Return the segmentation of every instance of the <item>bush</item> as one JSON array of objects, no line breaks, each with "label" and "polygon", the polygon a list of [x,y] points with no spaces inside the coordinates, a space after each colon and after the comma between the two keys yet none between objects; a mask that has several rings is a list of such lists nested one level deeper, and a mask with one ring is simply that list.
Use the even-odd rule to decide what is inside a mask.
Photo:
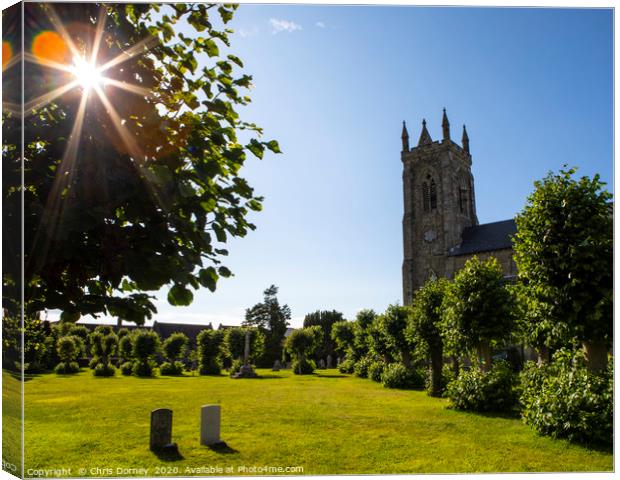
[{"label": "bush", "polygon": [[178,361],[173,362],[165,362],[160,365],[160,374],[163,375],[173,376],[174,375],[182,375],[184,367],[182,362]]},{"label": "bush", "polygon": [[497,412],[509,412],[514,408],[517,398],[515,387],[515,377],[508,362],[500,359],[494,363],[490,371],[484,372],[477,368],[473,368],[469,371],[460,373],[458,377],[447,385],[447,396],[451,401],[451,406],[457,409],[482,412],[490,411]]},{"label": "bush", "polygon": [[308,374],[312,374],[316,368],[315,362],[313,360],[309,360],[304,358],[300,359],[302,360],[294,359],[292,363],[292,369],[294,374],[299,374],[303,375]]},{"label": "bush", "polygon": [[368,378],[368,369],[373,360],[371,357],[365,356],[360,359],[355,363],[354,368],[354,374],[361,378]]},{"label": "bush", "polygon": [[381,376],[381,382],[385,388],[397,388],[406,389],[423,387],[425,382],[425,376],[423,372],[417,369],[408,369],[402,364],[396,363],[386,365]]},{"label": "bush", "polygon": [[385,363],[382,361],[373,361],[368,367],[368,378],[376,382],[381,382],[383,372],[385,368]]},{"label": "bush", "polygon": [[221,350],[224,339],[224,335],[222,331],[220,331],[205,329],[198,334],[197,338],[199,369],[200,375],[220,375],[222,366],[221,363]]},{"label": "bush", "polygon": [[133,366],[132,362],[128,361],[126,361],[120,366],[121,374],[127,376],[132,375],[133,371]]},{"label": "bush", "polygon": [[346,356],[344,360],[339,363],[338,367],[338,371],[341,373],[351,374],[355,372],[354,371],[355,363],[353,359],[348,356]]},{"label": "bush", "polygon": [[95,376],[100,376],[105,377],[114,376],[116,371],[116,369],[110,364],[99,363],[94,369],[93,374]]},{"label": "bush", "polygon": [[154,361],[149,360],[145,361],[135,361],[132,366],[132,374],[139,377],[148,377],[153,376],[153,372],[156,365]]},{"label": "bush", "polygon": [[232,361],[232,364],[230,368],[230,374],[232,375],[238,372],[243,365],[244,365],[244,361],[240,359],[236,359]]},{"label": "bush", "polygon": [[521,387],[520,399],[523,420],[541,434],[559,438],[566,438],[572,441],[612,445],[613,438],[613,362],[609,362],[608,370],[599,374],[588,373],[582,351],[574,352],[560,349],[554,356],[551,364],[539,366],[532,362],[528,362],[520,376]]},{"label": "bush", "polygon": [[73,374],[79,372],[80,368],[77,362],[60,362],[54,369],[55,373],[60,374]]},{"label": "bush", "polygon": [[96,367],[99,363],[99,358],[95,357],[94,357],[89,360],[89,364],[88,365],[90,369],[95,369]]}]

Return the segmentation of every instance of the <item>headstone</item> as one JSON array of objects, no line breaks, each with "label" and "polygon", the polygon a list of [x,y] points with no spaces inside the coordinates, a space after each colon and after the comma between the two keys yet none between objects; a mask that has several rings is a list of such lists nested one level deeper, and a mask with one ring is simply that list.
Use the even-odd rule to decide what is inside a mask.
[{"label": "headstone", "polygon": [[201,407],[201,416],[200,439],[201,445],[212,446],[221,444],[220,435],[221,409],[220,405],[205,405]]},{"label": "headstone", "polygon": [[276,359],[273,366],[272,371],[279,371],[282,367],[282,366],[279,360]]},{"label": "headstone", "polygon": [[172,410],[163,408],[151,411],[150,449],[153,450],[160,451],[168,449],[176,449],[176,445],[172,443]]},{"label": "headstone", "polygon": [[325,361],[321,358],[319,361],[319,363],[318,368],[321,369],[325,369]]},{"label": "headstone", "polygon": [[329,353],[327,356],[327,361],[326,368],[329,369],[333,368],[332,363],[332,357]]},{"label": "headstone", "polygon": [[336,366],[339,366],[341,362],[341,358],[339,357],[337,357],[337,361]]}]

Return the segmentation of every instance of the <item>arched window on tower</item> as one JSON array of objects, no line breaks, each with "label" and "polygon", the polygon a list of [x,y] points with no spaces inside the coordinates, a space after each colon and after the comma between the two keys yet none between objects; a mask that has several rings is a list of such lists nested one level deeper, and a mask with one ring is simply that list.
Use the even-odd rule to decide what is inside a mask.
[{"label": "arched window on tower", "polygon": [[434,179],[431,179],[430,184],[430,207],[431,211],[436,210],[437,208],[437,190],[436,185]]},{"label": "arched window on tower", "polygon": [[465,215],[467,216],[468,214],[468,193],[466,188],[462,187],[460,187],[459,192],[459,202],[460,212]]},{"label": "arched window on tower", "polygon": [[433,211],[437,209],[437,191],[436,184],[433,178],[428,174],[426,180],[422,184],[422,198],[423,208],[424,212],[428,212]]}]

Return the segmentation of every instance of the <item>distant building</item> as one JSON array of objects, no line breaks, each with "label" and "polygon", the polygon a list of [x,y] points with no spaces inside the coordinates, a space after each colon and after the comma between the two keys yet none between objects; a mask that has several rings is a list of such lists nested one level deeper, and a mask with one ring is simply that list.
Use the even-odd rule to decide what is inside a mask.
[{"label": "distant building", "polygon": [[511,238],[516,232],[516,225],[513,219],[480,225],[477,218],[473,175],[471,171],[472,159],[469,147],[469,138],[464,125],[462,135],[462,147],[451,140],[449,122],[444,108],[442,126],[443,136],[441,141],[433,141],[423,119],[422,130],[416,147],[410,148],[408,131],[404,122],[401,136],[402,146],[404,213],[402,224],[403,231],[404,259],[402,268],[403,300],[405,304],[411,304],[414,294],[428,279],[440,277],[453,278],[455,273],[462,268],[467,260],[475,255],[482,259],[492,256],[497,258],[507,279],[514,278],[516,274],[516,266],[512,258],[513,254]]}]

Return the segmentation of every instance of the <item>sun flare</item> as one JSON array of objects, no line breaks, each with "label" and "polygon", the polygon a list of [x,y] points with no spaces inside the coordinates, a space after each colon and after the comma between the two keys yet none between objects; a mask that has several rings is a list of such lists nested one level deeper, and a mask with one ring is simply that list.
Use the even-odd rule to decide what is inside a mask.
[{"label": "sun flare", "polygon": [[83,58],[75,58],[71,71],[79,85],[80,85],[85,92],[97,87],[103,82],[104,78],[101,72],[97,66],[84,60]]}]

